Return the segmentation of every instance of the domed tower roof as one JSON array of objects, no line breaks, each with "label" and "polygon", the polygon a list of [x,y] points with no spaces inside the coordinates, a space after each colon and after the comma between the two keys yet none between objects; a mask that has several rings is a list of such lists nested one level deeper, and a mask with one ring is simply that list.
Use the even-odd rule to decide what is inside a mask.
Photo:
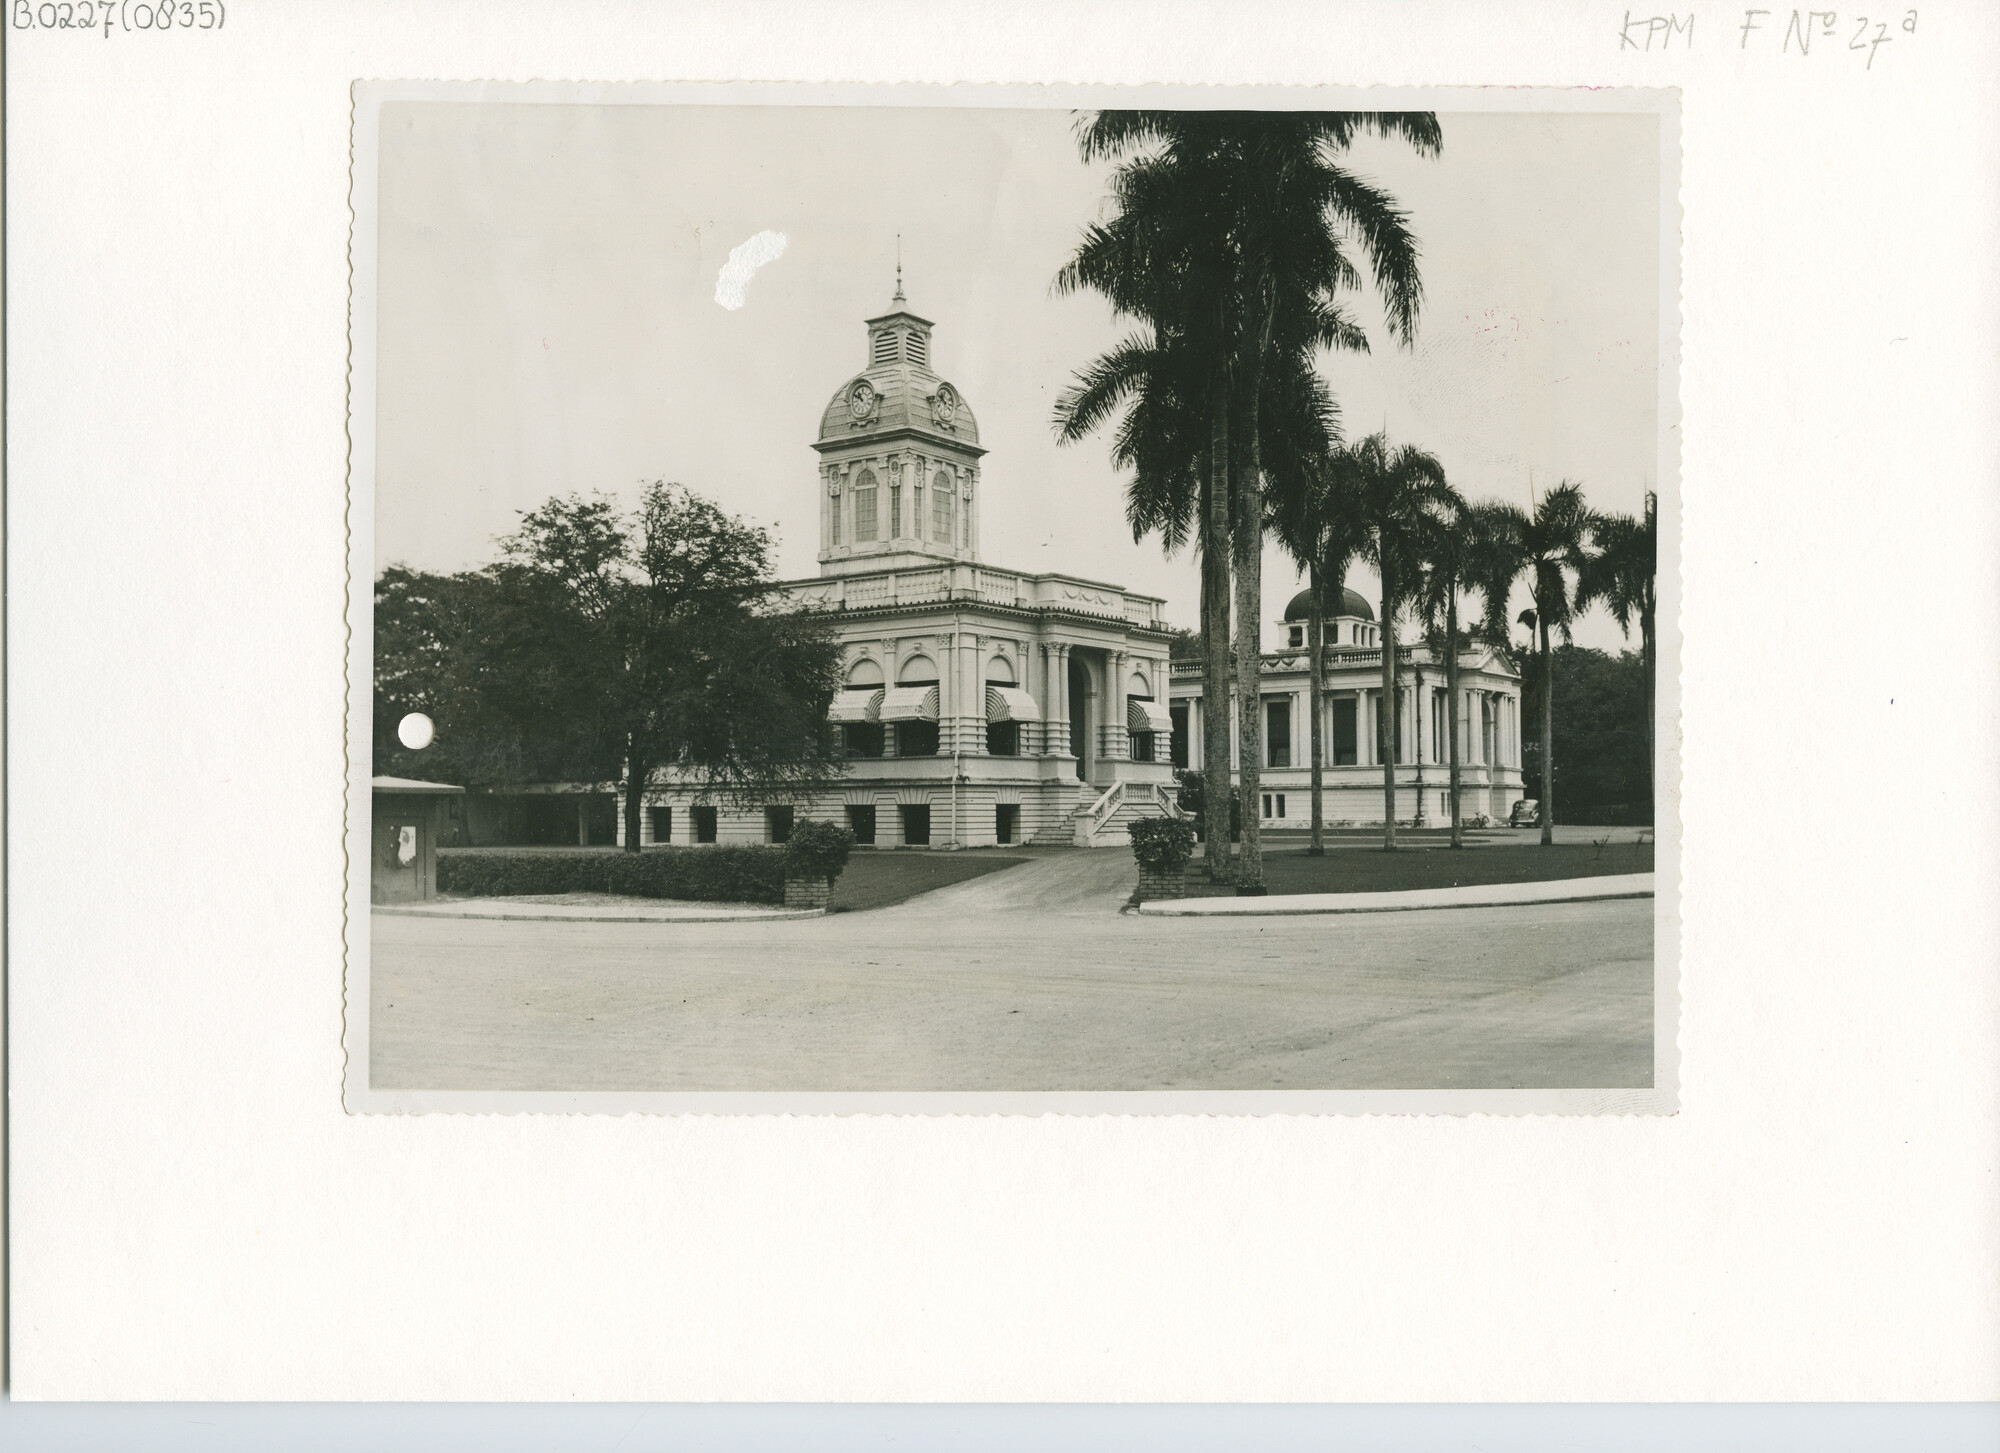
[{"label": "domed tower roof", "polygon": [[933,369],[930,321],[906,310],[899,280],[891,312],[867,320],[866,368],[845,380],[823,411],[814,450],[819,454],[821,573],[846,574],[925,567],[940,562],[979,561],[981,503],[985,489],[977,423],[964,398]]},{"label": "domed tower roof", "polygon": [[[1370,603],[1353,589],[1343,587],[1337,609],[1330,597],[1326,602],[1326,618],[1352,617],[1373,622],[1374,616]],[[1311,607],[1311,592],[1308,588],[1296,594],[1287,605],[1283,619],[1288,622],[1309,620]]]},{"label": "domed tower roof", "polygon": [[[931,322],[902,308],[866,321],[869,366],[840,385],[823,412],[816,448],[822,451],[885,435],[910,434],[954,445],[974,455],[982,453],[974,412],[954,387],[931,368]],[[899,304],[904,300],[899,288],[894,301]]]}]

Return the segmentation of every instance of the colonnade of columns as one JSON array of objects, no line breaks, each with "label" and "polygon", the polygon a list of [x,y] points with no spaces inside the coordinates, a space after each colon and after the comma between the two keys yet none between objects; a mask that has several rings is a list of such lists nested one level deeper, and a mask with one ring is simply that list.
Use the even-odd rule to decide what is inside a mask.
[{"label": "colonnade of columns", "polygon": [[[1462,766],[1521,767],[1519,697],[1509,692],[1464,687],[1459,694],[1459,758]],[[1328,690],[1323,699],[1327,716],[1321,727],[1325,766],[1380,767],[1384,754],[1378,734],[1384,693],[1378,688]],[[1448,761],[1447,738],[1434,738],[1437,693],[1427,684],[1420,691],[1414,683],[1399,687],[1400,721],[1395,724],[1396,758],[1399,765],[1442,765]],[[1293,728],[1290,766],[1310,766],[1311,742],[1308,690],[1265,693],[1264,701],[1289,698]],[[1356,761],[1336,764],[1334,725],[1337,702],[1354,702]],[[1203,755],[1200,698],[1185,698],[1188,714],[1188,762],[1198,768]],[[1231,769],[1241,766],[1234,727],[1235,702],[1231,693]]]}]

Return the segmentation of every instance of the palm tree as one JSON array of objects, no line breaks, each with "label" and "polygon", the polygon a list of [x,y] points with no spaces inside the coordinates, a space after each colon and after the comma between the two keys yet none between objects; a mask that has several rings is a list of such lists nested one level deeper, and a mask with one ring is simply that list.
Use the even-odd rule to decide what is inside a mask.
[{"label": "palm tree", "polygon": [[1325,644],[1324,627],[1326,602],[1341,600],[1349,567],[1365,550],[1365,530],[1347,472],[1330,467],[1331,460],[1319,460],[1296,482],[1274,479],[1271,525],[1287,552],[1306,576],[1310,602],[1308,622],[1309,674],[1311,831],[1308,855],[1324,855],[1323,766]]},{"label": "palm tree", "polygon": [[1490,630],[1504,636],[1506,601],[1517,578],[1527,576],[1535,604],[1519,618],[1538,636],[1542,707],[1541,844],[1553,844],[1554,805],[1553,680],[1550,642],[1552,629],[1568,644],[1575,612],[1571,594],[1573,580],[1580,581],[1588,565],[1585,545],[1598,521],[1585,505],[1580,486],[1566,480],[1544,494],[1529,513],[1504,503],[1491,506],[1492,547],[1481,572]]},{"label": "palm tree", "polygon": [[[1055,279],[1058,294],[1090,289],[1105,295],[1116,315],[1139,322],[1143,330],[1084,370],[1056,404],[1057,435],[1065,442],[1077,441],[1125,407],[1113,451],[1114,461],[1135,471],[1128,495],[1128,517],[1136,540],[1156,530],[1170,556],[1192,538],[1200,560],[1203,663],[1204,862],[1211,881],[1230,881],[1228,687],[1230,518],[1228,289],[1234,268],[1225,227],[1206,202],[1220,191],[1200,147],[1130,157],[1111,179],[1116,211],[1108,221],[1089,226],[1075,255]],[[1128,150],[1124,137],[1102,117],[1083,117],[1077,132],[1086,162]]]},{"label": "palm tree", "polygon": [[1578,612],[1602,599],[1628,640],[1634,615],[1641,629],[1645,698],[1648,786],[1652,786],[1655,722],[1657,496],[1648,490],[1640,519],[1625,515],[1598,516],[1591,531],[1596,553],[1587,559],[1575,593]]},{"label": "palm tree", "polygon": [[1437,517],[1460,503],[1434,456],[1410,444],[1392,450],[1385,433],[1378,432],[1339,452],[1335,467],[1347,474],[1365,534],[1363,557],[1375,567],[1381,583],[1380,620],[1382,660],[1382,694],[1378,740],[1384,783],[1384,851],[1396,851],[1396,789],[1397,615],[1414,596],[1421,581],[1424,545],[1435,530]]},{"label": "palm tree", "polygon": [[1459,502],[1436,516],[1423,545],[1423,569],[1416,602],[1429,644],[1444,659],[1447,702],[1448,787],[1451,847],[1463,848],[1461,813],[1461,746],[1458,715],[1461,632],[1459,610],[1460,597],[1480,575],[1485,556],[1492,548],[1491,505],[1469,505]]},{"label": "palm tree", "polygon": [[[1342,249],[1345,235],[1359,240],[1386,306],[1392,333],[1409,342],[1421,296],[1415,242],[1393,200],[1334,161],[1364,130],[1407,141],[1423,154],[1436,154],[1442,137],[1431,113],[1100,112],[1082,127],[1085,158],[1158,148],[1128,165],[1141,171],[1132,195],[1178,196],[1178,220],[1155,219],[1157,233],[1187,238],[1181,293],[1176,317],[1189,337],[1209,332],[1215,346],[1212,375],[1227,402],[1213,415],[1207,549],[1215,549],[1226,517],[1235,578],[1236,678],[1241,789],[1246,800],[1239,891],[1261,889],[1261,844],[1255,805],[1261,758],[1261,560],[1264,529],[1264,407],[1267,385],[1326,347],[1356,347],[1366,341],[1336,310],[1336,295],[1359,284],[1360,275]],[[1127,295],[1176,291],[1174,270],[1158,267],[1149,279],[1125,282]],[[1215,479],[1226,471],[1234,489],[1227,500]],[[1221,643],[1203,620],[1211,660]]]}]

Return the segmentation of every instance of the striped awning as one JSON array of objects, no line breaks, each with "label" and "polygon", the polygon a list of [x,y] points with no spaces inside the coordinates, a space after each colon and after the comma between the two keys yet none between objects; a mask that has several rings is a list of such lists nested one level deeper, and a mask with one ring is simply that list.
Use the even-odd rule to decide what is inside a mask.
[{"label": "striped awning", "polygon": [[829,721],[836,723],[869,722],[879,719],[879,712],[884,696],[884,688],[876,687],[845,689],[835,697],[829,710]]},{"label": "striped awning", "polygon": [[1041,719],[1037,705],[1030,694],[1018,687],[998,687],[988,685],[985,690],[986,718],[989,722],[1035,722]]},{"label": "striped awning", "polygon": [[1172,723],[1167,707],[1161,702],[1137,698],[1128,698],[1128,730],[1134,732],[1171,733]]},{"label": "striped awning", "polygon": [[886,722],[919,720],[936,721],[939,716],[939,691],[935,684],[914,686],[901,686],[890,688],[885,692],[879,711],[879,719]]}]

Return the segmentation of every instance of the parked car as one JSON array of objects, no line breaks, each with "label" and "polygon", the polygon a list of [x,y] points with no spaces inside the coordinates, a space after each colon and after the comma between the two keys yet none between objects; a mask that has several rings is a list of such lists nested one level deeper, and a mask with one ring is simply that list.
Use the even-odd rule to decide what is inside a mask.
[{"label": "parked car", "polygon": [[1513,806],[1508,825],[1514,827],[1533,827],[1540,824],[1539,800],[1525,798],[1516,802]]}]

